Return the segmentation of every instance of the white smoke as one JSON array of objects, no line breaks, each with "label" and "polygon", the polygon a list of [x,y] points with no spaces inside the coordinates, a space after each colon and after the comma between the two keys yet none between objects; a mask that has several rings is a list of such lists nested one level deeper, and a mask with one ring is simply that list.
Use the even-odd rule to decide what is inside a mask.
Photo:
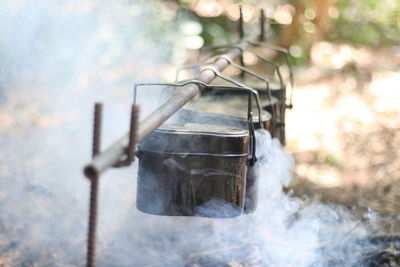
[{"label": "white smoke", "polygon": [[[105,102],[103,148],[128,130],[132,87],[135,80],[158,79],[160,65],[166,57],[168,47],[162,39],[157,43],[150,41],[152,36],[164,31],[162,27],[154,28],[154,23],[162,24],[151,8],[149,1],[114,1],[6,0],[0,2],[0,134],[1,138],[0,193],[0,253],[5,262],[14,266],[24,265],[67,264],[80,265],[84,264],[89,194],[89,182],[82,176],[82,166],[90,160],[93,105],[95,101]],[[103,175],[101,185],[100,242],[114,231],[118,221],[124,217],[130,204],[134,202],[135,182],[132,169],[115,170],[111,175]]]},{"label": "white smoke", "polygon": [[351,266],[358,263],[363,251],[373,247],[366,242],[358,246],[357,241],[366,237],[369,230],[343,207],[315,203],[310,205],[306,199],[297,198],[283,192],[283,188],[288,185],[292,177],[293,160],[283,149],[278,140],[271,138],[268,132],[260,129],[257,133],[257,141],[259,181],[259,202],[257,210],[251,214],[229,219],[215,219],[192,217],[167,217],[144,214],[133,208],[115,239],[108,247],[102,259],[106,265],[123,266],[326,266],[334,264],[342,266]]}]

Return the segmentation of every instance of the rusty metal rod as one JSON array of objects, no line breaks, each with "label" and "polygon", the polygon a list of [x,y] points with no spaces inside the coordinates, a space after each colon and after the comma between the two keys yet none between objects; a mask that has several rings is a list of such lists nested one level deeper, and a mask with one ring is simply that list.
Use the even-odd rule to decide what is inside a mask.
[{"label": "rusty metal rod", "polygon": [[[86,267],[95,267],[96,241],[97,212],[98,203],[98,199],[99,183],[98,175],[90,178],[90,184],[91,182],[90,191],[90,195],[89,220],[88,231],[87,254],[87,260]],[[93,132],[92,155],[93,158],[97,156],[100,152],[101,135],[102,113],[102,107],[103,107],[101,103],[95,103],[94,115]]]},{"label": "rusty metal rod", "polygon": [[101,133],[102,115],[102,111],[103,107],[102,103],[95,103],[94,114],[93,130],[92,149],[92,159],[100,153],[101,139]]},{"label": "rusty metal rod", "polygon": [[[197,95],[205,87],[200,84],[193,83],[181,88],[177,90],[173,96],[169,98],[166,102],[140,122],[138,126],[137,139],[138,144],[141,141],[162,124],[176,112]],[[98,177],[103,172],[126,157],[129,143],[129,133],[120,138],[104,151],[92,159],[93,160],[84,167],[84,174],[89,178]],[[248,46],[249,40],[244,40],[223,56],[233,59],[234,60],[241,56],[242,51]],[[207,69],[200,72],[196,79],[207,84],[211,82],[216,78],[216,73],[209,69]],[[211,66],[221,73],[230,63],[222,57],[215,61]]]},{"label": "rusty metal rod", "polygon": [[[239,9],[239,25],[238,23],[239,30],[240,40],[243,40],[245,36],[244,29],[244,20],[242,7],[240,4]],[[243,57],[243,53],[241,53],[239,57],[241,67],[245,67],[244,59]],[[243,70],[241,70],[240,73],[240,77],[243,81],[245,74]]]},{"label": "rusty metal rod", "polygon": [[99,184],[99,177],[95,176],[90,178],[90,195],[89,218],[88,231],[87,254],[87,258],[86,267],[95,267],[96,251],[96,245],[97,223],[98,206]]},{"label": "rusty metal rod", "polygon": [[260,25],[260,30],[259,41],[262,42],[265,40],[265,14],[263,9],[261,9],[259,21]]},{"label": "rusty metal rod", "polygon": [[132,103],[131,112],[130,130],[129,135],[128,152],[127,159],[127,163],[131,164],[132,161],[134,161],[134,155],[136,143],[136,130],[138,122],[138,117],[139,110],[138,105]]}]

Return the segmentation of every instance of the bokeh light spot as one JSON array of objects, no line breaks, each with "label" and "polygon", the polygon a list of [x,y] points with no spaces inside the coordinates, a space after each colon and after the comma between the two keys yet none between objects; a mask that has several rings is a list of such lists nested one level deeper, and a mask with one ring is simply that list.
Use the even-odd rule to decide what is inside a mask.
[{"label": "bokeh light spot", "polygon": [[189,21],[182,23],[180,27],[180,31],[184,34],[189,35],[198,35],[202,33],[203,29],[202,25],[198,22],[194,21]]},{"label": "bokeh light spot", "polygon": [[184,39],[185,47],[189,49],[197,49],[201,48],[204,44],[204,40],[201,36],[195,35],[197,36],[189,36]]},{"label": "bokeh light spot", "polygon": [[292,23],[294,12],[295,14],[295,8],[291,5],[282,5],[284,6],[279,6],[276,10],[274,14],[274,18],[278,23],[288,25]]},{"label": "bokeh light spot", "polygon": [[216,17],[220,15],[223,11],[223,8],[220,2],[216,0],[196,0],[192,5],[193,10],[200,16],[205,17]]},{"label": "bokeh light spot", "polygon": [[302,56],[303,54],[303,49],[298,45],[292,45],[291,47],[290,45],[289,51],[290,55],[292,55],[294,57],[298,58]]},{"label": "bokeh light spot", "polygon": [[316,12],[315,10],[311,8],[307,8],[305,11],[305,13],[304,13],[306,18],[310,20],[313,20],[316,16]]}]

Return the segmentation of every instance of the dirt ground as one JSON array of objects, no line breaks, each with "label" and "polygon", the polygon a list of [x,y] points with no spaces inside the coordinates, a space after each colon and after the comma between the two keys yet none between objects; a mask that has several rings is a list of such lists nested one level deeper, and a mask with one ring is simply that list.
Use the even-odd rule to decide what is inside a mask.
[{"label": "dirt ground", "polygon": [[330,45],[334,53],[326,54],[323,50],[314,52],[312,66],[299,70],[296,76],[296,89],[294,93],[295,108],[287,113],[287,148],[295,157],[295,178],[288,190],[293,190],[295,195],[307,195],[312,200],[320,200],[327,203],[343,204],[360,216],[378,216],[388,224],[384,226],[390,232],[400,232],[399,216],[400,212],[400,188],[398,183],[400,178],[400,92],[399,51],[394,48],[378,50],[358,49],[345,45]]}]

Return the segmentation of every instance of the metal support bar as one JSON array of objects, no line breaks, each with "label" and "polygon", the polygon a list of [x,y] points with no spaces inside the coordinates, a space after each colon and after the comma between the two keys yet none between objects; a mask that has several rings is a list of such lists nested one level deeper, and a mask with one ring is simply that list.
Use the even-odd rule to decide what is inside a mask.
[{"label": "metal support bar", "polygon": [[[182,107],[199,93],[203,88],[205,87],[199,84],[190,84],[179,89],[161,106],[139,123],[137,131],[137,142],[141,141],[153,131],[156,129]],[[84,174],[90,178],[99,176],[103,172],[117,163],[126,155],[127,148],[129,144],[129,133],[123,136],[115,142],[103,152],[98,155],[84,167]],[[211,82],[216,78],[216,74],[211,70],[207,69],[200,72],[196,79],[207,84]],[[225,55],[233,60],[237,58],[241,55],[241,51],[246,48],[248,42],[242,40],[237,47],[233,48]],[[221,72],[230,64],[225,58],[220,58],[211,66]]]}]

